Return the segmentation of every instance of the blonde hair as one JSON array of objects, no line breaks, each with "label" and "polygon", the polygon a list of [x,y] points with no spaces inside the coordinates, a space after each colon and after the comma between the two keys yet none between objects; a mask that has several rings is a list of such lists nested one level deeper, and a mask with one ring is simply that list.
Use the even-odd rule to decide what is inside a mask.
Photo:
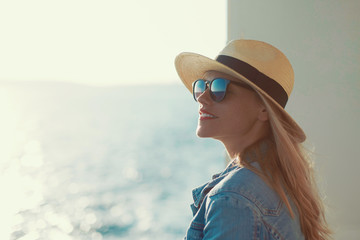
[{"label": "blonde hair", "polygon": [[[324,207],[316,185],[312,165],[308,157],[305,153],[302,143],[306,138],[302,133],[298,132],[290,126],[287,122],[283,120],[281,111],[270,102],[262,95],[258,94],[267,110],[269,117],[269,121],[271,132],[269,136],[255,143],[248,147],[241,153],[239,164],[252,170],[265,180],[278,194],[287,207],[293,219],[295,215],[288,198],[289,197],[295,205],[298,214],[302,232],[307,240],[321,240],[330,239],[331,232],[328,226],[325,218]],[[259,164],[261,171],[250,164],[249,159],[254,159]],[[266,142],[266,151],[262,150],[262,145],[260,144]],[[257,156],[249,157],[249,153]]]}]

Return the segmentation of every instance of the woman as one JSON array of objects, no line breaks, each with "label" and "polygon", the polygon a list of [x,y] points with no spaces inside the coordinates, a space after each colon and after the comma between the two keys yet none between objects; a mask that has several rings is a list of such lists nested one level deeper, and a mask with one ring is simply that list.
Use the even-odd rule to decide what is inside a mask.
[{"label": "woman", "polygon": [[194,216],[184,239],[222,239],[328,239],[330,234],[325,218],[323,206],[317,191],[311,167],[303,151],[301,143],[306,139],[304,132],[284,109],[293,87],[294,79],[293,68],[284,54],[276,48],[264,42],[252,40],[234,40],[227,45],[215,60],[193,53],[181,53],[175,60],[176,69],[182,81],[188,89],[193,92],[194,99],[199,103],[199,118],[197,132],[198,137],[211,137],[222,142],[232,160],[223,172],[214,176],[210,182],[193,190],[194,202],[192,206]]}]

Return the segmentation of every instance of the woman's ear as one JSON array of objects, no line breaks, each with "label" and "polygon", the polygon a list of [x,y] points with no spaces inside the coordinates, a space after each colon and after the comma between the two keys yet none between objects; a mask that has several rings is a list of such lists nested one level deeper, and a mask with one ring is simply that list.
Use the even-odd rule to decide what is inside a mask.
[{"label": "woman's ear", "polygon": [[258,114],[258,118],[260,121],[264,121],[262,122],[268,121],[269,118],[268,113],[265,107],[261,107],[263,108],[260,108],[260,110]]}]

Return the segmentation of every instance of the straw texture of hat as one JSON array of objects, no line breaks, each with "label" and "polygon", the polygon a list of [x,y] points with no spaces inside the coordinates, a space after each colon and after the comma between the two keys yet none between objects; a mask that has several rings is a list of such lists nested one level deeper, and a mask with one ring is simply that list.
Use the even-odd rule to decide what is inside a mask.
[{"label": "straw texture of hat", "polygon": [[284,109],[288,99],[292,91],[294,83],[294,74],[293,69],[288,59],[280,50],[269,44],[261,41],[240,39],[231,41],[227,45],[214,60],[196,53],[183,52],[178,55],[175,60],[175,67],[180,78],[188,90],[192,93],[192,83],[198,79],[202,78],[207,71],[218,71],[235,77],[239,82],[243,82],[249,85],[256,91],[275,104],[282,114],[281,118],[287,122],[291,128],[297,132],[297,137],[304,141],[306,137],[302,129]]}]

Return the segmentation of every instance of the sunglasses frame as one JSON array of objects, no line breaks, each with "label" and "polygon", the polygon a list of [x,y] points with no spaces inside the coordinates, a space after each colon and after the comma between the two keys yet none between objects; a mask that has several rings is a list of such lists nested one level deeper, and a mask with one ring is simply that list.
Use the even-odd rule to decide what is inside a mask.
[{"label": "sunglasses frame", "polygon": [[[253,90],[250,86],[247,85],[247,84],[229,80],[224,78],[216,78],[212,80],[211,81],[202,79],[198,79],[192,83],[192,91],[193,97],[196,102],[198,102],[197,98],[195,96],[195,91],[194,93],[196,83],[199,81],[204,81],[205,85],[205,89],[204,90],[201,94],[203,94],[209,87],[210,95],[211,99],[216,102],[220,102],[225,98],[227,89],[230,82],[240,86],[248,89]],[[225,93],[223,97],[219,100],[216,100],[214,96],[214,94],[211,90],[211,86],[214,81],[219,79],[224,80],[226,85],[225,86]]]}]

